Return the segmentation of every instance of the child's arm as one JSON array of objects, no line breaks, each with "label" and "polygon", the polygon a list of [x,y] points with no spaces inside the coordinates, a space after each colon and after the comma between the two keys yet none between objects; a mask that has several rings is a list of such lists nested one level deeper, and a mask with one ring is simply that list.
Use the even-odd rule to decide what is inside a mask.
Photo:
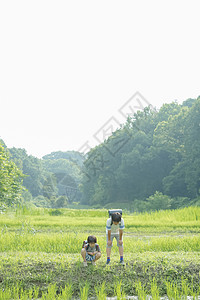
[{"label": "child's arm", "polygon": [[99,251],[96,251],[92,252],[88,252],[89,255],[93,255],[92,256],[97,254],[98,252]]},{"label": "child's arm", "polygon": [[95,255],[95,252],[86,252],[90,255]]},{"label": "child's arm", "polygon": [[108,242],[107,240],[107,245],[110,246],[112,245],[111,236],[111,218],[110,218],[108,220],[107,218],[106,226],[107,232]]},{"label": "child's arm", "polygon": [[123,217],[121,220],[121,224],[119,230],[119,245],[122,245],[123,243],[122,239],[123,233],[123,231],[125,227]]}]

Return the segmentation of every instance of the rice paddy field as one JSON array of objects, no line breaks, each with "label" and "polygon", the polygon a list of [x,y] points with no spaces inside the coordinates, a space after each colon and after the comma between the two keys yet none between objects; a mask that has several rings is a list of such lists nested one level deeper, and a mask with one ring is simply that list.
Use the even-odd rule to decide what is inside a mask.
[{"label": "rice paddy field", "polygon": [[[108,210],[84,210],[62,209],[57,210],[36,208],[32,209],[20,208],[0,213],[0,300],[9,299],[108,299],[113,296],[117,299],[190,299],[197,299],[200,294],[200,207],[189,207],[182,209],[138,214],[122,213],[125,222],[124,239],[124,266],[119,264],[119,255],[115,240],[111,255],[111,264],[106,266],[106,241],[105,226],[108,215]],[[89,263],[87,267],[83,266],[80,253],[83,241],[91,234],[96,235],[103,256],[97,262],[95,267]]]}]

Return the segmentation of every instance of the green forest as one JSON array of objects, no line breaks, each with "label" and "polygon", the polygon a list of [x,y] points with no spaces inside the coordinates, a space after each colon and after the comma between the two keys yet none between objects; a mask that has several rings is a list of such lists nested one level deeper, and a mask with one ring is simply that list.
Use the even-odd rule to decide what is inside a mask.
[{"label": "green forest", "polygon": [[158,110],[147,107],[131,116],[107,139],[102,143],[89,151],[86,155],[77,151],[53,152],[44,156],[40,159],[28,154],[25,149],[7,147],[3,140],[0,140],[0,201],[1,209],[7,206],[20,205],[55,208],[67,207],[72,208],[113,208],[120,207],[133,212],[137,212],[173,209],[194,205],[200,205],[200,96],[196,99],[188,99],[179,104],[175,101],[164,105]]}]

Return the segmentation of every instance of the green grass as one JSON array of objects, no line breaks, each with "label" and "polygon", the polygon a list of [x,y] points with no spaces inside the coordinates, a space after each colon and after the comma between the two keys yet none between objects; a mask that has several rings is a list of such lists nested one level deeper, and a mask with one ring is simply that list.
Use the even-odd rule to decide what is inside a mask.
[{"label": "green grass", "polygon": [[[0,252],[13,251],[26,251],[35,252],[58,253],[80,253],[82,243],[88,236],[89,232],[81,233],[59,233],[61,232],[55,233],[32,233],[26,232],[18,234],[11,232],[7,232],[0,235]],[[200,235],[188,236],[177,236],[167,237],[163,236],[157,237],[137,237],[130,235],[124,237],[124,247],[127,249],[128,253],[143,253],[147,251],[160,252],[183,251],[192,252],[196,252],[200,251]],[[106,249],[106,243],[104,235],[98,237],[98,242],[101,246],[101,250],[105,253]],[[118,252],[117,246],[112,248],[114,253]],[[115,246],[115,240],[114,243]]]},{"label": "green grass", "polygon": [[[117,299],[124,299],[126,295],[138,295],[139,299],[145,299],[146,295],[152,295],[154,299],[160,299],[160,296],[168,295],[170,299],[179,299],[187,294],[193,296],[199,294],[200,244],[200,207],[190,207],[184,209],[169,211],[161,211],[152,213],[132,214],[123,214],[126,228],[124,233],[125,267],[119,266],[119,254],[115,243],[113,247],[111,257],[111,266],[105,266],[106,252],[105,226],[108,215],[107,210],[87,210],[62,209],[53,212],[49,209],[18,209],[14,211],[10,210],[0,216],[0,299],[70,299],[75,296],[84,299],[94,296],[98,299],[103,299],[107,296],[117,296]],[[82,265],[82,260],[80,253],[82,243],[91,233],[96,235],[102,251],[102,256],[95,266],[89,265],[86,269]]]},{"label": "green grass", "polygon": [[[81,231],[90,230],[92,226],[94,232],[103,232],[105,228],[105,224],[108,214],[107,210],[98,210],[90,209],[92,210],[60,209],[61,215],[55,216],[51,216],[52,209],[37,208],[35,209],[18,209],[14,212],[11,211],[4,215],[1,215],[0,222],[0,228],[6,225],[9,230],[14,230],[19,229],[23,226],[28,226],[41,231],[52,230],[58,232],[58,230],[66,231],[70,231],[74,228],[77,231]],[[124,215],[126,224],[126,231],[129,232],[139,233],[144,232],[174,232],[174,230],[178,232],[195,232],[199,233],[200,229],[200,207],[190,207],[177,210],[168,210],[149,213],[133,214],[128,214]]]}]

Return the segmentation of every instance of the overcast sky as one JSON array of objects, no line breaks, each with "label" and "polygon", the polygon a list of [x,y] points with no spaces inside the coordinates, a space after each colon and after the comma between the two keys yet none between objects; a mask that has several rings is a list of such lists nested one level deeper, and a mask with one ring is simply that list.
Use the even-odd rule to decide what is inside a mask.
[{"label": "overcast sky", "polygon": [[169,1],[132,1],[105,0],[97,1],[72,1],[16,0],[14,1],[0,1],[0,136],[9,147],[25,148],[28,154],[40,157],[53,151],[79,150],[88,140],[88,145],[92,146],[98,143],[98,135],[104,126],[110,120],[119,123],[126,121],[121,109],[133,95],[132,101],[137,101],[137,97],[158,108],[164,103],[169,103],[176,100],[180,103],[189,98],[197,98],[200,94],[200,80],[199,76],[200,64],[199,19],[200,1]]}]

